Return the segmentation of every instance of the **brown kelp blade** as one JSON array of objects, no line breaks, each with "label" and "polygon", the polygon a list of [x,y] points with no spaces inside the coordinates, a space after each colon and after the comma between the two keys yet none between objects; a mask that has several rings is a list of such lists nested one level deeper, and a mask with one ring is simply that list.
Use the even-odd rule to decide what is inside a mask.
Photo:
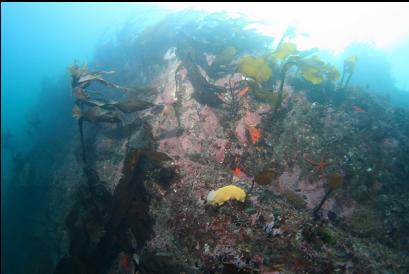
[{"label": "brown kelp blade", "polygon": [[158,94],[159,92],[159,90],[155,87],[132,87],[128,89],[128,92],[129,96],[146,96],[154,94]]},{"label": "brown kelp blade", "polygon": [[130,91],[129,90],[128,88],[120,86],[109,81],[105,80],[101,78],[97,79],[94,79],[97,81],[109,87],[110,87],[126,92]]},{"label": "brown kelp blade", "polygon": [[191,60],[187,59],[176,69],[176,73],[179,71],[181,67],[185,67],[188,72],[187,76],[194,88],[193,98],[201,104],[206,104],[213,107],[220,107],[224,102],[215,94],[224,92],[226,90],[222,87],[216,86],[208,82],[201,74],[199,70],[195,64]]},{"label": "brown kelp blade", "polygon": [[80,87],[75,87],[73,90],[73,94],[78,100],[83,101],[89,100],[90,98],[89,94],[85,91],[86,90]]},{"label": "brown kelp blade", "polygon": [[100,100],[94,99],[89,99],[84,101],[85,104],[91,106],[97,106],[106,109],[113,109],[113,104],[115,104],[118,102],[114,101],[110,101],[108,102]]},{"label": "brown kelp blade", "polygon": [[121,111],[125,113],[130,113],[147,109],[153,106],[154,106],[154,104],[146,101],[134,99],[129,99],[124,101],[113,103],[111,104],[113,105],[119,109]]},{"label": "brown kelp blade", "polygon": [[271,184],[272,180],[276,178],[277,178],[278,174],[275,171],[271,170],[267,170],[258,174],[254,177],[254,181],[258,184],[263,186]]},{"label": "brown kelp blade", "polygon": [[[93,73],[88,73],[87,71],[83,71],[81,75],[78,80],[78,86],[84,87],[85,86],[92,81],[96,81],[101,83],[102,84],[125,92],[129,91],[129,89],[118,85],[112,82],[106,80],[102,78],[101,72]],[[106,74],[108,73],[106,72],[102,72]]]},{"label": "brown kelp blade", "polygon": [[118,113],[104,109],[105,108],[112,107],[111,103],[107,103],[96,100],[88,100],[83,102],[92,107],[87,111],[83,112],[77,104],[75,104],[72,110],[73,116],[75,118],[78,120],[81,118],[86,121],[95,123],[98,122],[116,123],[121,121]]},{"label": "brown kelp blade", "polygon": [[83,75],[79,78],[78,82],[79,84],[83,84],[83,83],[92,81],[96,80],[100,80],[103,78],[100,75],[96,74],[88,74],[88,73]]},{"label": "brown kelp blade", "polygon": [[121,122],[121,120],[118,114],[114,112],[105,110],[97,106],[96,106],[85,112],[82,115],[83,119],[89,122],[97,122],[116,123]]},{"label": "brown kelp blade", "polygon": [[72,113],[74,118],[78,120],[81,118],[82,114],[80,107],[76,104],[75,103],[72,109]]},{"label": "brown kelp blade", "polygon": [[173,159],[169,157],[166,153],[156,151],[148,150],[141,150],[143,154],[144,155],[150,159],[157,162],[170,161],[174,160]]},{"label": "brown kelp blade", "polygon": [[343,184],[344,180],[344,176],[343,176],[339,174],[331,174],[333,175],[329,176],[328,182],[329,186],[330,189],[334,190],[338,188]]}]

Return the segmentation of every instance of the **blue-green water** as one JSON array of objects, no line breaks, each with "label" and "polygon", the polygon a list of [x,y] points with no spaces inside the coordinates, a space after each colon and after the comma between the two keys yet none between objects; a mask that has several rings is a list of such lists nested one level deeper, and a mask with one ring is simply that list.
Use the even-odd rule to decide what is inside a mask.
[{"label": "blue-green water", "polygon": [[[31,227],[35,226],[36,219],[43,219],[47,202],[47,189],[23,193],[13,184],[15,179],[16,157],[26,157],[35,162],[39,171],[35,178],[29,176],[27,180],[37,181],[41,185],[47,186],[51,167],[55,160],[55,153],[59,146],[68,140],[67,129],[76,124],[71,117],[72,97],[70,93],[70,81],[68,71],[69,66],[76,60],[83,62],[92,62],[95,48],[105,41],[117,36],[118,32],[131,16],[142,9],[155,14],[154,8],[116,4],[97,5],[93,4],[76,4],[60,3],[56,4],[40,3],[1,3],[2,36],[1,49],[1,103],[2,147],[1,151],[2,167],[1,173],[2,183],[2,262],[2,273],[28,273],[25,264],[34,259],[33,254],[37,248],[41,249],[44,234],[35,240],[32,236]],[[10,146],[3,146],[5,132],[12,134]],[[31,127],[28,122],[31,116],[39,120],[38,127]],[[24,212],[31,211],[29,218]]]},{"label": "blue-green water", "polygon": [[[222,39],[235,40],[227,33],[208,32],[184,23],[194,21],[201,13],[185,12],[175,16],[173,12],[158,5],[151,5],[115,3],[99,4],[85,3],[81,4],[63,3],[59,4],[37,3],[1,3],[1,121],[2,143],[1,155],[2,165],[1,173],[2,223],[2,273],[28,273],[29,266],[35,265],[36,269],[30,269],[31,273],[51,273],[61,255],[51,228],[49,203],[50,195],[48,186],[52,183],[53,173],[66,156],[64,146],[76,137],[77,124],[71,112],[74,101],[71,91],[69,68],[74,62],[87,63],[95,70],[115,70],[119,75],[116,79],[125,85],[145,85],[154,77],[142,78],[138,69],[142,70],[159,55],[163,56],[168,48],[175,47],[180,51],[188,50],[189,38],[193,39],[192,45],[199,44],[199,39],[213,39],[223,46]],[[333,64],[341,73],[344,59],[354,53],[359,58],[350,85],[383,97],[397,107],[409,108],[409,88],[407,80],[409,73],[409,48],[409,32],[387,48],[379,48],[368,43],[352,41],[336,54],[331,48],[319,48],[322,59]],[[252,45],[246,37],[235,46],[243,52],[256,53],[262,49],[257,43],[269,40],[261,35],[254,37]],[[146,38],[148,48],[137,42],[146,26],[151,26],[168,15],[174,16],[152,32],[152,39]],[[216,54],[220,50],[208,45],[199,49]],[[174,32],[170,33],[167,24],[174,26]],[[278,42],[277,36],[270,40]],[[403,5],[401,9],[407,9],[408,5]],[[265,48],[273,48],[272,43]]]}]

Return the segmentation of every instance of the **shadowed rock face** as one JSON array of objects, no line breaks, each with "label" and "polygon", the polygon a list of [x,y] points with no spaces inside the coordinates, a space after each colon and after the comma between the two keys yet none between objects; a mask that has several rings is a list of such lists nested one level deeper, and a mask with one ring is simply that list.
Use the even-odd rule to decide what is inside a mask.
[{"label": "shadowed rock face", "polygon": [[141,150],[134,150],[127,155],[123,171],[124,175],[120,181],[114,192],[111,224],[114,231],[120,231],[124,229],[130,228],[136,239],[138,247],[142,247],[145,241],[149,239],[152,233],[152,229],[153,219],[148,215],[150,199],[144,185],[145,176],[144,163],[146,160],[142,154]]},{"label": "shadowed rock face", "polygon": [[[79,196],[78,200],[73,206],[65,221],[70,240],[69,255],[61,259],[55,268],[54,273],[100,273],[101,269],[107,265],[98,262],[106,262],[110,260],[112,253],[118,248],[113,245],[109,231],[103,232],[109,226],[109,213],[112,203],[112,195],[102,186],[106,183],[100,181],[97,172],[88,166],[83,169],[86,176],[86,184],[79,191]],[[106,247],[110,247],[105,251],[102,250]]]},{"label": "shadowed rock face", "polygon": [[83,168],[88,182],[81,193],[79,200],[72,208],[66,219],[66,225],[69,231],[70,243],[69,256],[63,257],[57,265],[54,273],[104,273],[110,266],[121,251],[131,254],[140,250],[144,247],[146,242],[152,238],[154,220],[149,214],[150,196],[145,186],[147,178],[147,172],[156,174],[155,180],[163,184],[170,184],[175,176],[175,171],[162,165],[161,162],[172,160],[166,154],[149,150],[150,144],[147,149],[134,148],[126,155],[123,170],[123,175],[114,191],[113,195],[105,189],[106,183],[101,182],[96,171],[89,167]]},{"label": "shadowed rock face", "polygon": [[180,262],[180,257],[179,260],[174,256],[170,254],[154,254],[147,252],[143,252],[140,259],[141,261],[141,267],[146,271],[145,273],[169,274],[188,273],[198,273],[192,269],[189,269]]}]

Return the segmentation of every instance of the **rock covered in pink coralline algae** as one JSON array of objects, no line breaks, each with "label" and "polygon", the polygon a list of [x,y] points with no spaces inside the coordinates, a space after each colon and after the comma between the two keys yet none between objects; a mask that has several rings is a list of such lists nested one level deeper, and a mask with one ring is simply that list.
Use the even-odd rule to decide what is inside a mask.
[{"label": "rock covered in pink coralline algae", "polygon": [[[196,153],[203,155],[205,153],[212,159],[221,164],[225,158],[225,150],[228,142],[223,137],[223,132],[218,119],[213,109],[207,106],[203,106],[197,103],[191,96],[193,92],[193,87],[189,81],[185,81],[185,77],[179,75],[184,72],[182,68],[178,74],[181,80],[180,90],[183,90],[183,94],[179,99],[178,113],[180,118],[180,125],[184,130],[181,135],[176,136],[175,131],[177,128],[177,121],[175,104],[166,104],[162,112],[160,117],[153,122],[153,135],[159,138],[159,145],[158,150],[166,153],[171,156],[177,156],[177,158],[182,159]],[[167,81],[163,89],[163,93],[158,96],[163,98],[167,90],[169,90],[169,85],[173,86],[173,81]],[[208,151],[204,151],[204,146],[208,147]]]},{"label": "rock covered in pink coralline algae", "polygon": [[152,135],[157,136],[161,135],[161,133],[166,132],[170,132],[174,129],[178,127],[178,123],[174,107],[172,104],[165,104],[161,113],[157,114],[157,115],[156,119],[152,122]]},{"label": "rock covered in pink coralline algae", "polygon": [[173,104],[176,100],[176,94],[175,96],[176,88],[175,74],[177,66],[180,62],[175,60],[170,63],[169,66],[152,81],[152,86],[156,86],[161,92],[157,97],[154,102],[156,104],[162,104],[160,103],[168,104]]},{"label": "rock covered in pink coralline algae", "polygon": [[204,137],[212,137],[216,136],[216,129],[220,127],[220,125],[218,119],[215,114],[211,109],[210,107],[206,106],[204,107],[203,107],[199,113],[201,122],[201,130],[204,134],[203,138]]},{"label": "rock covered in pink coralline algae", "polygon": [[193,139],[188,135],[184,135],[177,137],[177,136],[166,138],[160,141],[158,150],[162,152],[164,152],[170,155],[171,156],[179,156],[181,157],[189,153],[189,154],[194,153],[198,153],[202,152],[202,147],[199,140],[195,140]]},{"label": "rock covered in pink coralline algae", "polygon": [[[170,136],[159,141],[159,151],[165,152],[172,156],[178,156],[182,157],[188,154],[199,153],[203,153],[203,143],[207,142],[209,145],[209,155],[218,162],[223,162],[225,157],[225,148],[228,141],[222,138],[217,138],[217,131],[220,127],[219,121],[211,108],[207,106],[201,107],[203,106],[197,105],[193,100],[189,100],[184,103],[188,106],[181,115],[181,123],[185,129],[184,133],[180,136]],[[166,125],[162,123],[156,125],[160,127]]]},{"label": "rock covered in pink coralline algae", "polygon": [[267,104],[260,104],[256,112],[258,114],[263,114],[267,113],[271,110],[271,106]]},{"label": "rock covered in pink coralline algae", "polygon": [[199,124],[200,126],[200,118],[198,109],[200,108],[200,107],[195,100],[191,99],[188,100],[183,102],[183,107],[184,109],[179,111],[180,113],[181,126],[186,129],[191,129],[196,128]]},{"label": "rock covered in pink coralline algae", "polygon": [[[317,181],[310,181],[307,179],[300,179],[301,169],[297,166],[291,171],[285,171],[279,178],[277,184],[272,184],[272,190],[276,192],[283,193],[290,191],[294,193],[304,200],[306,203],[307,208],[312,209],[316,207],[320,202],[325,195],[327,190],[327,182],[324,178]],[[327,199],[322,208],[325,217],[328,211],[333,209],[335,204],[335,200],[331,197]]]},{"label": "rock covered in pink coralline algae", "polygon": [[251,127],[255,127],[261,123],[261,117],[258,113],[252,112],[246,112],[246,113],[243,119],[246,126]]},{"label": "rock covered in pink coralline algae", "polygon": [[250,127],[254,127],[258,126],[261,122],[261,116],[257,112],[253,112],[247,111],[244,116],[244,117],[239,120],[236,127],[235,132],[238,139],[240,143],[244,144],[248,144],[248,140],[246,134],[246,130]]},{"label": "rock covered in pink coralline algae", "polygon": [[225,158],[225,152],[228,141],[224,139],[217,138],[212,141],[210,149],[211,156],[218,162],[222,164]]},{"label": "rock covered in pink coralline algae", "polygon": [[215,81],[215,85],[224,87],[227,83],[227,85],[231,84],[233,86],[238,82],[242,81],[242,75],[238,73],[232,74],[234,75],[229,74],[223,77],[218,79]]},{"label": "rock covered in pink coralline algae", "polygon": [[238,139],[240,143],[244,144],[248,144],[248,142],[246,134],[246,126],[243,119],[240,119],[238,123],[237,124],[235,131],[236,136]]}]

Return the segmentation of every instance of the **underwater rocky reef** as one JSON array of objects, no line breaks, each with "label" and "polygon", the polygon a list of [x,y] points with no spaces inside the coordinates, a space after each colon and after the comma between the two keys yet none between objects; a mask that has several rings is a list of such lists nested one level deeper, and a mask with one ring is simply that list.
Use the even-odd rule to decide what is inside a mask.
[{"label": "underwater rocky reef", "polygon": [[[104,46],[90,65],[74,64],[70,70],[72,94],[74,99],[73,115],[79,127],[73,128],[71,142],[64,144],[65,155],[55,169],[49,196],[53,197],[49,205],[59,245],[56,251],[54,273],[306,273],[407,273],[409,269],[409,183],[409,110],[392,105],[380,95],[350,84],[355,66],[359,66],[359,56],[350,56],[339,69],[320,59],[318,51],[300,51],[291,39],[295,34],[290,28],[281,38],[277,47],[271,48],[273,39],[247,27],[253,23],[241,18],[231,18],[222,13],[212,14],[188,11],[171,15],[145,29],[125,45],[112,43]],[[107,71],[93,71],[94,62]]]}]

